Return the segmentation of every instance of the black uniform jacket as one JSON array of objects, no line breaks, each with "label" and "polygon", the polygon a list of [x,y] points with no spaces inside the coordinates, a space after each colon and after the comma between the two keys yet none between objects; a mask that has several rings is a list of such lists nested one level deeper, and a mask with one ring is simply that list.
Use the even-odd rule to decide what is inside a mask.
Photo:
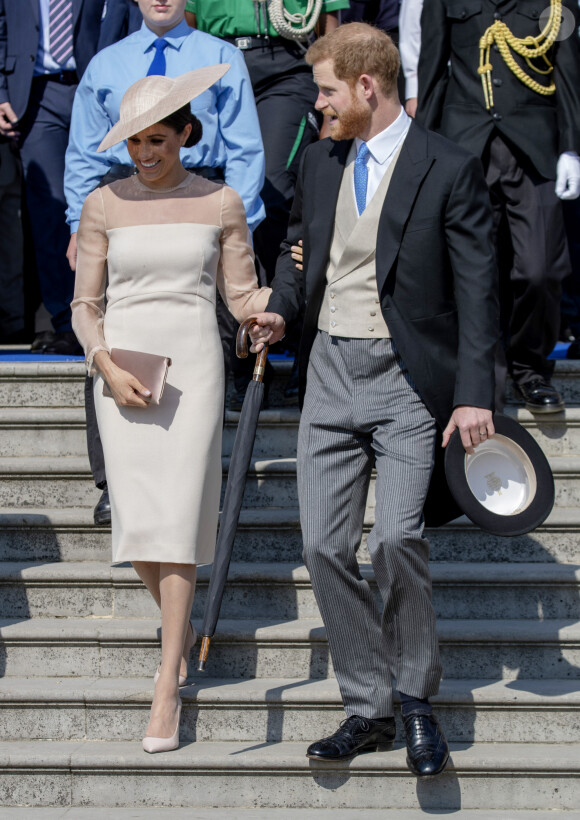
[{"label": "black uniform jacket", "polygon": [[[490,58],[494,107],[486,110],[481,78],[479,72],[479,39],[495,19],[502,19],[517,38],[540,34],[540,15],[549,5],[549,0],[429,0],[424,3],[421,21],[422,37],[418,74],[419,83],[417,121],[426,127],[440,132],[480,157],[494,128],[531,160],[536,171],[545,179],[555,179],[557,158],[564,151],[580,151],[580,42],[577,35],[578,7],[576,0],[563,0],[564,27],[561,32],[563,38],[556,41],[546,55],[555,68],[552,74],[543,76],[530,70],[523,59],[511,52],[524,71],[540,84],[548,86],[553,78],[556,88],[555,95],[544,96],[528,88],[508,67],[495,47],[491,47]],[[546,65],[538,58],[534,63],[545,70]]]},{"label": "black uniform jacket", "polygon": [[[493,367],[497,330],[496,271],[492,246],[490,201],[480,161],[447,140],[413,123],[405,140],[392,177],[379,222],[376,257],[377,285],[381,308],[395,344],[425,404],[441,428],[445,427],[456,404],[493,408]],[[296,318],[303,302],[305,314],[299,358],[302,398],[305,390],[309,355],[317,331],[318,317],[326,285],[326,275],[337,200],[350,142],[326,139],[309,147],[303,157],[286,240],[279,259],[268,309],[282,315],[288,322]],[[460,514],[450,499],[439,464],[435,471],[428,505],[425,509],[428,524],[442,523]],[[304,273],[297,272],[289,250],[301,238],[304,244]]]}]

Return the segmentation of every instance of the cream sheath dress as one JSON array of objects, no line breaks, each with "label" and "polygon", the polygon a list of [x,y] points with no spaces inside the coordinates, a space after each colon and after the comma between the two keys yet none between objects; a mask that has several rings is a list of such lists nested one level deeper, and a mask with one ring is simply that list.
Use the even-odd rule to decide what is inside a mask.
[{"label": "cream sheath dress", "polygon": [[[78,232],[78,255],[72,325],[85,351],[87,366],[94,376],[94,391],[99,430],[103,445],[112,512],[113,562],[146,561],[193,564],[211,563],[214,554],[221,482],[221,441],[224,394],[223,356],[215,312],[216,284],[231,313],[239,321],[265,309],[271,289],[258,287],[242,201],[233,189],[192,175],[173,189],[151,190],[134,176],[93,191],[85,202]],[[103,380],[92,365],[95,352],[116,347],[171,357],[172,362],[161,404],[144,408],[119,408],[111,397],[103,397]]]}]

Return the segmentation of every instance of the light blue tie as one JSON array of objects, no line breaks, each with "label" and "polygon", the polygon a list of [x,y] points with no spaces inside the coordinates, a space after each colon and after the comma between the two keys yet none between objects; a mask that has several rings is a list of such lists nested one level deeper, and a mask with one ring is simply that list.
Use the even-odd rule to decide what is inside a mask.
[{"label": "light blue tie", "polygon": [[357,154],[354,165],[354,186],[356,203],[359,217],[366,207],[366,200],[368,177],[368,170],[366,160],[370,152],[366,143],[362,142]]},{"label": "light blue tie", "polygon": [[166,60],[164,51],[168,44],[166,40],[162,38],[158,38],[154,41],[153,45],[156,51],[146,76],[157,75],[161,75],[165,76],[166,72]]}]

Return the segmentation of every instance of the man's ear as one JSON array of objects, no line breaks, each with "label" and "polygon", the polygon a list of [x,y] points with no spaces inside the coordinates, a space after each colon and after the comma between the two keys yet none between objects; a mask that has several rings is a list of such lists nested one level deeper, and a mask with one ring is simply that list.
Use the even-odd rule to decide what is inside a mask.
[{"label": "man's ear", "polygon": [[365,99],[370,99],[375,93],[375,82],[372,76],[367,74],[364,74],[359,77],[358,82],[362,92]]}]

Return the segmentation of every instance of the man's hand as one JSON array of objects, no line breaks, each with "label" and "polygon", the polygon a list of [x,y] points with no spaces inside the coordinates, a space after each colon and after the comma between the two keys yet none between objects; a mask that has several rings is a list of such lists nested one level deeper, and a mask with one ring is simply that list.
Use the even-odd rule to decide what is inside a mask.
[{"label": "man's hand", "polygon": [[300,271],[304,270],[303,269],[303,241],[299,239],[298,245],[291,246],[291,258],[294,260],[296,268]]},{"label": "man's hand", "polygon": [[557,173],[555,189],[555,193],[560,199],[567,200],[576,199],[580,194],[580,158],[577,153],[572,151],[561,154],[557,163]]},{"label": "man's hand", "polygon": [[19,132],[14,129],[14,124],[18,122],[18,119],[9,102],[0,103],[0,134],[5,137],[14,138],[19,136]]},{"label": "man's hand", "polygon": [[76,233],[72,233],[69,244],[67,249],[66,256],[72,271],[76,271],[77,255],[77,244]]},{"label": "man's hand", "polygon": [[452,434],[457,427],[459,429],[462,443],[467,453],[473,453],[475,447],[486,440],[495,433],[491,411],[477,407],[459,405],[454,409],[450,420],[443,433],[442,447],[446,447]]},{"label": "man's hand", "polygon": [[418,99],[417,97],[413,97],[406,100],[404,108],[406,112],[410,117],[415,118],[417,109]]},{"label": "man's hand", "polygon": [[258,353],[263,349],[265,343],[273,344],[283,338],[285,331],[285,320],[279,314],[273,313],[261,313],[256,315],[256,324],[253,324],[249,332],[252,341],[251,352]]}]

